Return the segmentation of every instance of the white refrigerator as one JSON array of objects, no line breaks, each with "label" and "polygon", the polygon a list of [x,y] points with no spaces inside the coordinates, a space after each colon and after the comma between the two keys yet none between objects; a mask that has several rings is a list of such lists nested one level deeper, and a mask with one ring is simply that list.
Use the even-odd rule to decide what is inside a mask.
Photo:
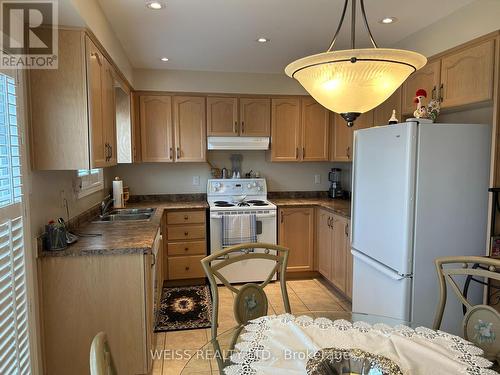
[{"label": "white refrigerator", "polygon": [[[419,124],[415,121],[355,131],[354,143],[352,222],[353,286],[352,311],[397,318],[428,327],[432,327],[439,295],[436,270],[434,263],[435,257],[455,255],[485,255],[486,243],[491,127],[487,125],[471,124]],[[462,308],[453,293],[449,290],[442,329],[454,333],[460,332],[460,323],[462,319]],[[472,301],[481,303],[483,289],[478,285],[472,285],[469,293]]]}]

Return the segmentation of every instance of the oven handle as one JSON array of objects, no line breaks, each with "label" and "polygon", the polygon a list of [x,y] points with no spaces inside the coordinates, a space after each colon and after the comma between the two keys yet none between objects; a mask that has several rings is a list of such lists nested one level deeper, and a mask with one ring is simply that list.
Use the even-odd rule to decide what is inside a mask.
[{"label": "oven handle", "polygon": [[[276,212],[272,212],[274,213],[262,214],[256,214],[256,219],[267,218],[277,217]],[[224,215],[215,214],[211,214],[210,217],[212,219],[221,219]],[[229,216],[234,216],[232,215],[226,215]]]}]

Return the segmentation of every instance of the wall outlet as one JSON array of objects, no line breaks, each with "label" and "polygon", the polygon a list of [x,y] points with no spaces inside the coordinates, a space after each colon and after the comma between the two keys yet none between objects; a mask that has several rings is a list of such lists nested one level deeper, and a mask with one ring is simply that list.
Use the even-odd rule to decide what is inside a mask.
[{"label": "wall outlet", "polygon": [[314,183],[317,184],[321,184],[321,175],[314,175]]},{"label": "wall outlet", "polygon": [[199,186],[200,184],[200,176],[193,176],[192,183],[193,186]]}]

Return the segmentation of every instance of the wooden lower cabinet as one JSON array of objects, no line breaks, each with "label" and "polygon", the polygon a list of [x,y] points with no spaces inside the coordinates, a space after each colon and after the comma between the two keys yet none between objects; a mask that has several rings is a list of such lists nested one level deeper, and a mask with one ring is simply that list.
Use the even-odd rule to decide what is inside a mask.
[{"label": "wooden lower cabinet", "polygon": [[314,207],[289,208],[285,207],[279,209],[279,228],[278,230],[279,244],[290,249],[288,261],[287,271],[295,272],[308,271],[313,271],[314,267],[313,261],[314,249]]},{"label": "wooden lower cabinet", "polygon": [[90,345],[94,336],[101,331],[106,332],[118,374],[146,374],[150,372],[152,363],[149,353],[153,342],[153,282],[152,272],[155,263],[151,254],[144,255],[140,254],[47,257],[39,258],[39,274],[41,309],[41,318],[43,330],[42,340],[44,360],[44,374],[57,375],[86,375],[90,373],[89,360]]},{"label": "wooden lower cabinet", "polygon": [[317,224],[316,228],[318,269],[319,273],[335,286],[339,290],[351,299],[352,296],[352,256],[350,252],[350,245],[349,230],[350,220],[344,217],[334,214],[327,210],[318,208],[317,211]]},{"label": "wooden lower cabinet", "polygon": [[205,210],[168,210],[165,214],[165,218],[164,223],[165,227],[166,239],[164,249],[164,262],[163,267],[164,273],[163,278],[166,280],[176,280],[202,278],[206,276],[205,275],[200,262],[206,255],[207,250],[206,221],[206,214]]}]

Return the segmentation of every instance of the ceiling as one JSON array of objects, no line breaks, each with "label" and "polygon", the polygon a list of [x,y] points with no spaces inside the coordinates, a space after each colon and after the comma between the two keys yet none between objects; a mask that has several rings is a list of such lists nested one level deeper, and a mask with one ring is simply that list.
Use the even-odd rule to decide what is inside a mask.
[{"label": "ceiling", "polygon": [[[344,0],[164,0],[167,8],[157,11],[147,9],[145,0],[98,0],[115,33],[122,44],[134,68],[237,72],[282,73],[285,66],[294,59],[326,50],[337,26]],[[379,46],[389,46],[446,16],[475,0],[439,0],[439,7],[434,0],[367,0],[365,6],[372,31]],[[348,12],[337,48],[348,48],[349,42],[350,16]],[[368,46],[368,39],[358,11],[357,32],[360,46]],[[390,25],[382,25],[376,21],[387,16],[397,17],[399,21]],[[269,38],[271,42],[263,44],[254,41],[261,36]],[[171,60],[165,63],[159,60],[164,55]]]}]

